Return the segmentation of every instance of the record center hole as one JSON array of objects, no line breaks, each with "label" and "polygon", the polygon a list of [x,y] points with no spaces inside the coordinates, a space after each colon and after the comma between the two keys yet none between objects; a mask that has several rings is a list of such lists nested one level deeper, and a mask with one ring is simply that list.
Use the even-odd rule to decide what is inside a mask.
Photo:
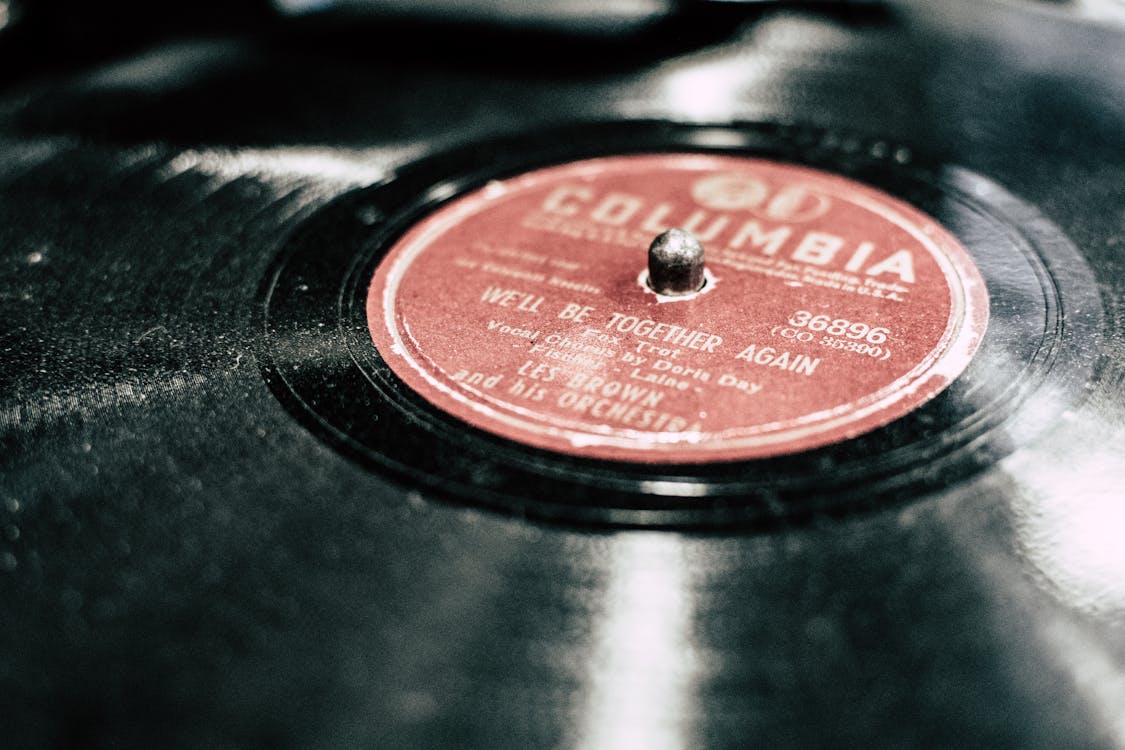
[{"label": "record center hole", "polygon": [[648,249],[647,268],[647,286],[663,297],[678,297],[698,294],[706,286],[704,246],[691,232],[678,228],[672,228],[658,234],[652,241]]},{"label": "record center hole", "polygon": [[684,294],[675,295],[661,294],[654,289],[651,283],[648,269],[643,270],[638,277],[637,281],[644,291],[654,295],[659,303],[681,302],[691,300],[703,294],[711,292],[716,282],[716,277],[705,267],[703,284],[697,291]]}]

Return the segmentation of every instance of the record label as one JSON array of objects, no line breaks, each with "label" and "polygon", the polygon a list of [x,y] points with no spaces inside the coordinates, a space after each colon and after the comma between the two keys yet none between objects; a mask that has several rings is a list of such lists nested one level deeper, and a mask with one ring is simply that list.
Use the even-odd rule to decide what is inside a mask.
[{"label": "record label", "polygon": [[[496,181],[444,205],[400,237],[377,268],[367,293],[367,317],[372,340],[391,370],[426,401],[477,428],[531,446],[588,458],[642,462],[691,463],[750,459],[806,450],[854,437],[898,418],[936,395],[965,369],[987,326],[988,297],[980,272],[959,242],[932,219],[904,202],[858,182],[808,168],[750,158],[704,154],[653,154],[581,160]],[[679,297],[659,296],[646,285],[646,250],[655,236],[673,226],[692,232],[705,246],[708,281],[700,292]]]}]

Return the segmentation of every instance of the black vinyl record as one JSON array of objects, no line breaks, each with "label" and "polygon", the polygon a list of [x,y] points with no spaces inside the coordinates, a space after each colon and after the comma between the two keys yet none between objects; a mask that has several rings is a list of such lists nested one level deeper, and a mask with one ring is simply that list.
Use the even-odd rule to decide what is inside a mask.
[{"label": "black vinyl record", "polygon": [[[877,145],[858,142],[850,153],[826,145],[824,132],[746,124],[719,127],[637,121],[541,131],[534,136],[482,144],[411,165],[386,183],[338,200],[298,228],[263,289],[261,361],[266,379],[293,411],[325,438],[374,465],[459,497],[532,515],[647,525],[748,524],[919,495],[928,487],[950,487],[978,467],[994,462],[1081,398],[1101,339],[1101,310],[1088,267],[1063,234],[1032,209],[979,176],[939,165],[903,164]],[[816,449],[766,459],[685,466],[583,460],[494,438],[439,412],[397,379],[371,344],[364,306],[368,281],[390,242],[433,207],[497,178],[547,163],[607,154],[684,152],[753,154],[833,169],[917,204],[964,239],[993,293],[989,329],[971,367],[940,398],[876,431]],[[316,338],[320,354],[306,363],[293,363],[293,331]],[[1035,415],[1031,420],[1017,420],[1020,411]]]},{"label": "black vinyl record", "polygon": [[[5,747],[489,747],[1121,747],[1125,712],[1125,334],[1125,31],[1110,12],[992,1],[986,4],[669,4],[626,23],[526,19],[513,7],[403,18],[394,4],[352,7],[350,16],[236,25],[80,47],[44,60],[2,35],[23,65],[0,95],[0,677]],[[760,160],[859,184],[930,218],[963,248],[986,285],[988,323],[966,367],[941,391],[885,423],[800,450],[708,461],[630,460],[538,447],[468,422],[417,391],[372,340],[371,280],[417,228],[499,181],[591,159],[670,154]],[[55,27],[19,3],[33,32]]]}]

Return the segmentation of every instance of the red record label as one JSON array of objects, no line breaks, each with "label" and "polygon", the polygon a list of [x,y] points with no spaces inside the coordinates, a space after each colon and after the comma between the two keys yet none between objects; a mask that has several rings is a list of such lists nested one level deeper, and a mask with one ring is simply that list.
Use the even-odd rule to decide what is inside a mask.
[{"label": "red record label", "polygon": [[[817,170],[751,158],[692,154],[603,157],[538,170],[487,185],[440,208],[397,241],[375,272],[366,300],[371,339],[392,371],[429,403],[475,427],[530,446],[591,458],[642,462],[691,463],[749,459],[802,451],[848,439],[898,418],[938,394],[967,366],[987,326],[988,302],[984,281],[960,242],[925,214],[879,190]],[[707,282],[701,293],[663,298],[645,284],[648,244],[671,226],[692,232],[706,247]]]}]

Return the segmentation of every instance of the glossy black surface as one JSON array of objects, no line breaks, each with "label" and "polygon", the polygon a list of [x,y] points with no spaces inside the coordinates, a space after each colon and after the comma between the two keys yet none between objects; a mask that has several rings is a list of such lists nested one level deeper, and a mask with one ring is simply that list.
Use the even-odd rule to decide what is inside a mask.
[{"label": "glossy black surface", "polygon": [[[5,747],[404,747],[883,747],[1108,748],[1125,746],[1125,455],[1125,256],[1125,36],[1120,30],[997,4],[944,4],[865,14],[757,13],[717,34],[622,51],[579,44],[517,44],[518,35],[436,46],[395,26],[395,47],[370,45],[370,35],[283,32],[166,44],[73,73],[33,76],[0,98],[0,684]],[[625,118],[784,123],[822,134],[823,147],[842,154],[860,143],[925,152],[957,181],[960,165],[1036,209],[1022,218],[1068,237],[1094,274],[1102,331],[1075,342],[1096,365],[1088,382],[1065,390],[1066,408],[1016,413],[1004,425],[1015,451],[967,480],[846,515],[725,533],[593,530],[530,520],[433,498],[339,454],[290,415],[260,376],[255,327],[261,283],[293,230],[331,201],[440,151],[568,122]],[[293,328],[288,355],[301,364],[339,353],[313,326]]]}]

